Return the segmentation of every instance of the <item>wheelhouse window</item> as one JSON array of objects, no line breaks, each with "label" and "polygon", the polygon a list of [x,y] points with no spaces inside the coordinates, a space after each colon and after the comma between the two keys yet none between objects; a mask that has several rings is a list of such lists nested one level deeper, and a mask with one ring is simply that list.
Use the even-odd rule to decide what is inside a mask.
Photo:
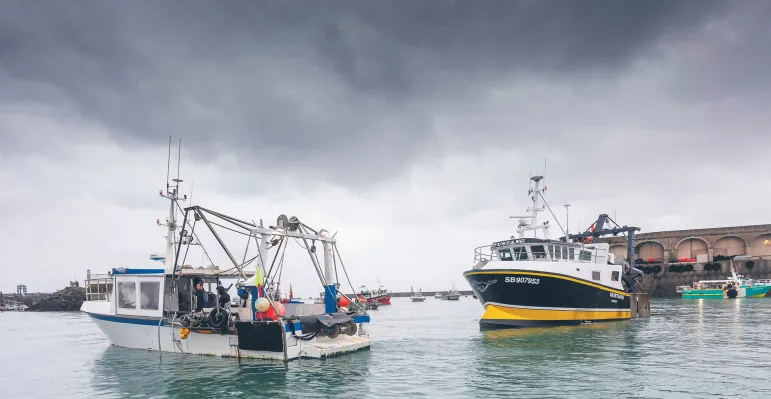
[{"label": "wheelhouse window", "polygon": [[513,255],[514,260],[528,260],[528,256],[526,248],[522,246],[517,246],[512,249]]},{"label": "wheelhouse window", "polygon": [[118,282],[118,304],[119,308],[128,309],[136,309],[136,282]]},{"label": "wheelhouse window", "polygon": [[159,308],[160,286],[160,282],[156,282],[142,281],[140,284],[140,303],[141,309],[146,310],[158,310]]},{"label": "wheelhouse window", "polygon": [[502,261],[511,261],[513,260],[511,252],[509,249],[503,249],[499,250],[499,259]]},{"label": "wheelhouse window", "polygon": [[558,260],[562,258],[561,254],[563,246],[554,246],[549,248],[553,248],[553,250],[551,251],[553,259]]},{"label": "wheelhouse window", "polygon": [[574,252],[574,248],[573,247],[569,247],[571,248],[568,248],[568,259],[572,260],[576,259],[573,257],[575,256]]},{"label": "wheelhouse window", "polygon": [[579,254],[579,260],[582,261],[591,261],[592,257],[592,255],[591,251],[589,251],[581,250]]},{"label": "wheelhouse window", "polygon": [[545,246],[541,245],[532,245],[531,247],[531,251],[533,255],[534,259],[545,259],[546,257],[546,250]]}]

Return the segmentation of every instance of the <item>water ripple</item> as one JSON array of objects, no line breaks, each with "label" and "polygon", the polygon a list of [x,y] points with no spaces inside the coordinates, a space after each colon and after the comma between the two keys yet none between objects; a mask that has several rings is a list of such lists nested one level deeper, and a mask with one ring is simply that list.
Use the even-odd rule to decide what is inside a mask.
[{"label": "water ripple", "polygon": [[768,360],[771,356],[771,337],[768,333],[771,299],[713,300],[658,300],[653,303],[653,319],[540,329],[480,331],[477,322],[481,311],[479,303],[467,297],[458,302],[431,300],[419,304],[397,299],[392,306],[374,311],[371,332],[376,340],[371,350],[327,360],[304,360],[287,364],[175,355],[111,347],[91,320],[78,312],[46,313],[0,313],[0,352],[5,360],[0,367],[0,394],[4,397],[44,397],[167,398],[198,397],[239,398],[247,397],[372,398],[437,397],[597,397],[664,398],[697,397],[764,397],[767,390]]}]

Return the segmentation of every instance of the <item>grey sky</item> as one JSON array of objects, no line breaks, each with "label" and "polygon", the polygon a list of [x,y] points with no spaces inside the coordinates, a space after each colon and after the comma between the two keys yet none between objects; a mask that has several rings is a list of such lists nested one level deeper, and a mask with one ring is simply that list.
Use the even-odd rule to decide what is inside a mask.
[{"label": "grey sky", "polygon": [[[183,138],[182,177],[195,181],[195,202],[249,219],[273,219],[279,213],[297,214],[309,224],[340,231],[341,246],[358,282],[372,285],[377,276],[392,288],[465,286],[460,274],[469,264],[473,248],[513,233],[516,224],[507,217],[525,210],[528,173],[541,172],[546,158],[550,201],[564,223],[562,203],[573,203],[571,225],[585,228],[598,213],[617,207],[620,221],[652,230],[768,222],[769,183],[768,80],[771,7],[765,2],[654,1],[530,2],[501,1],[341,2],[181,2],[61,2],[52,3],[6,2],[0,15],[0,180],[0,204],[10,213],[0,221],[2,291],[21,283],[49,291],[91,270],[142,262],[162,244],[162,232],[153,224],[166,205],[153,195],[164,184],[167,135]],[[314,275],[300,273],[305,264],[297,266],[296,280]],[[308,281],[306,296],[316,292]]]}]

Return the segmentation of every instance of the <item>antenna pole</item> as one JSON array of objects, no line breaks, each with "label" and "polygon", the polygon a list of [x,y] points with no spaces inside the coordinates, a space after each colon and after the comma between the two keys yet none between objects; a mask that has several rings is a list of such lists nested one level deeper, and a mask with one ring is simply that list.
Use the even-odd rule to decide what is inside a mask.
[{"label": "antenna pole", "polygon": [[178,170],[177,179],[179,179],[180,168],[181,158],[181,138],[179,139],[178,156]]},{"label": "antenna pole", "polygon": [[570,204],[564,204],[564,206],[566,210],[566,241],[569,242],[569,210]]},{"label": "antenna pole", "polygon": [[169,137],[168,153],[167,162],[167,179],[166,177],[167,190],[168,192],[169,183],[170,165],[171,141],[172,137],[170,135]]}]

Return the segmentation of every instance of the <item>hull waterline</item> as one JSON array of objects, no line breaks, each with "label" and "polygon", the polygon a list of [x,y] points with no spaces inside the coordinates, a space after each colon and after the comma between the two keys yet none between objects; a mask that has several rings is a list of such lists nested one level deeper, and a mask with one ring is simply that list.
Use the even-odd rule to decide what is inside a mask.
[{"label": "hull waterline", "polygon": [[480,321],[480,326],[484,328],[531,327],[573,325],[589,322],[601,322],[625,320],[630,319],[630,296],[625,292],[573,277],[552,273],[509,270],[471,270],[463,274],[485,310]]},{"label": "hull waterline", "polygon": [[[731,299],[722,289],[690,289],[682,292],[682,299]],[[736,298],[762,298],[766,296],[771,289],[771,286],[759,286],[747,287],[746,286],[738,288]]]},{"label": "hull waterline", "polygon": [[302,358],[323,358],[366,349],[371,346],[371,340],[366,337],[341,335],[334,339],[323,337],[305,341],[295,338],[289,332],[285,332],[286,354],[282,351],[259,351],[239,349],[237,336],[213,332],[207,333],[191,332],[185,340],[180,337],[179,327],[164,326],[160,320],[128,318],[96,314],[86,312],[114,346],[120,347],[173,353],[240,358],[247,358],[284,361]]}]

